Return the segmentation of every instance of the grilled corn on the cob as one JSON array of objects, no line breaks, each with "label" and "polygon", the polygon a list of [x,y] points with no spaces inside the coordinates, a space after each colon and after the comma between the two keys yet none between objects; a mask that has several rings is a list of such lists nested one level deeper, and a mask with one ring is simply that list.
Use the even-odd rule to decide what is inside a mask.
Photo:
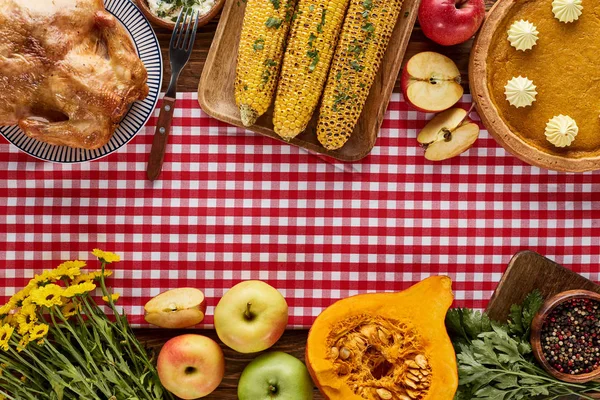
[{"label": "grilled corn on the cob", "polygon": [[242,122],[245,126],[253,125],[257,118],[266,112],[273,99],[284,50],[286,37],[288,32],[295,5],[295,0],[247,0],[246,8],[242,27],[238,53],[235,84],[235,100],[240,110]]},{"label": "grilled corn on the cob", "polygon": [[325,148],[331,150],[337,149],[343,146],[349,138],[358,120],[378,70],[400,12],[403,0],[351,0],[348,12],[342,30],[328,77],[322,100],[317,127],[317,133],[318,139]]},{"label": "grilled corn on the cob", "polygon": [[296,12],[294,16],[286,50],[276,96],[273,122],[277,133],[284,139],[288,140],[294,137],[304,130],[318,104],[326,79],[338,36],[340,31],[349,0],[299,0]]}]

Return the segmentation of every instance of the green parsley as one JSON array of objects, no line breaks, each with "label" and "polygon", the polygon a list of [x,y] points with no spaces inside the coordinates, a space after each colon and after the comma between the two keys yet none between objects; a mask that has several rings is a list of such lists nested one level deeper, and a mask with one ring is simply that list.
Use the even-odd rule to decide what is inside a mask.
[{"label": "green parsley", "polygon": [[371,10],[373,6],[373,4],[372,0],[364,0],[363,3],[363,7],[367,10]]},{"label": "green parsley", "polygon": [[364,10],[366,11],[363,11],[361,15],[362,15],[363,18],[368,18],[369,16],[370,11],[368,10]]},{"label": "green parsley", "polygon": [[373,33],[375,29],[374,25],[372,23],[368,22],[367,22],[362,26],[362,30],[369,33]]},{"label": "green parsley", "polygon": [[351,62],[350,60],[350,65],[355,71],[360,72],[364,69],[364,67],[360,65],[358,61],[354,60],[352,60]]},{"label": "green parsley", "polygon": [[313,72],[316,68],[317,65],[319,61],[319,51],[315,49],[307,51],[307,56],[311,58],[312,60],[308,68],[309,72]]},{"label": "green parsley", "polygon": [[321,17],[321,21],[317,26],[317,31],[318,33],[322,33],[323,32],[323,28],[325,24],[326,14],[327,10],[325,9],[323,9]]},{"label": "green parsley", "polygon": [[342,72],[340,71],[338,71],[335,77],[336,81],[339,81],[340,80],[342,76]]},{"label": "green parsley", "polygon": [[248,85],[244,85],[243,87],[244,91],[247,91],[248,89]]},{"label": "green parsley", "polygon": [[407,10],[404,14],[404,18],[407,18],[409,16],[409,12]]},{"label": "green parsley", "polygon": [[259,38],[254,42],[253,47],[254,51],[263,50],[264,48],[264,44],[265,42],[263,38]]},{"label": "green parsley", "polygon": [[312,12],[314,11],[315,7],[312,3],[309,7],[309,11]]},{"label": "green parsley", "polygon": [[347,49],[348,52],[353,53],[358,56],[361,52],[362,54],[363,49],[360,45],[357,39],[354,39],[352,43],[352,44],[349,45]]},{"label": "green parsley", "polygon": [[263,72],[261,76],[262,81],[263,85],[267,83],[268,83],[269,80],[271,76],[271,67],[273,67],[277,66],[277,62],[271,59],[266,59],[263,65],[267,67]]},{"label": "green parsley", "polygon": [[273,5],[274,9],[277,10],[280,8],[280,0],[270,0]]},{"label": "green parsley", "polygon": [[272,67],[277,66],[277,62],[269,58],[265,60],[264,65],[268,67]]},{"label": "green parsley", "polygon": [[274,17],[269,17],[265,23],[265,25],[269,28],[273,28],[278,29],[281,25],[283,22],[280,18]]},{"label": "green parsley", "polygon": [[446,325],[457,354],[459,378],[459,388],[454,400],[527,400],[541,396],[550,399],[556,399],[563,396],[575,395],[585,399],[591,399],[590,394],[600,391],[600,383],[574,384],[560,381],[547,374],[535,361],[529,341],[531,321],[543,303],[543,298],[537,290],[528,295],[521,305],[512,305],[510,312],[509,321],[503,324],[492,320],[485,313],[463,308],[449,310],[446,319]]},{"label": "green parsley", "polygon": [[318,39],[316,38],[318,37],[311,32],[309,36],[308,44],[310,48],[314,46],[314,40]]},{"label": "green parsley", "polygon": [[350,100],[355,97],[354,95],[354,97],[348,94],[347,90],[341,90],[338,87],[336,95],[335,93],[332,109],[335,112],[339,112],[339,108],[338,106],[342,105],[349,100]]}]

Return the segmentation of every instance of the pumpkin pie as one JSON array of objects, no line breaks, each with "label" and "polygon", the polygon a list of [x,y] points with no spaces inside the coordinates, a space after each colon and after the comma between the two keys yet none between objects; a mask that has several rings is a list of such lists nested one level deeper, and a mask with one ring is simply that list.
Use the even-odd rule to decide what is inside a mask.
[{"label": "pumpkin pie", "polygon": [[[528,144],[549,155],[571,159],[600,157],[600,40],[600,3],[595,0],[582,0],[583,10],[567,10],[568,22],[561,22],[557,13],[557,0],[521,0],[515,2],[495,30],[490,43],[487,60],[487,89],[498,114],[512,132]],[[533,94],[535,88],[535,101],[523,102],[527,106],[516,107],[514,99],[519,90]],[[525,46],[518,41],[523,31],[535,39]],[[559,134],[568,135],[568,140],[557,140]],[[564,11],[558,7],[560,16],[565,16]],[[512,102],[507,97],[507,92],[512,95]],[[514,80],[520,77],[527,80]]]}]

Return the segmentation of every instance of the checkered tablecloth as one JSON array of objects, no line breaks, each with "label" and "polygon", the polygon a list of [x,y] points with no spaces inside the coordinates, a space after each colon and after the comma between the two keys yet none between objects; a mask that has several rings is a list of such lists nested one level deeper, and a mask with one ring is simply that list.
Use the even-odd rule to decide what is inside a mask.
[{"label": "checkered tablecloth", "polygon": [[[330,164],[305,151],[213,120],[200,111],[195,94],[180,94],[162,177],[153,184],[145,180],[145,170],[157,116],[123,149],[101,160],[81,165],[60,165],[36,161],[0,138],[0,301],[15,293],[35,273],[69,259],[92,260],[89,251],[96,247],[123,255],[110,282],[123,296],[120,301],[135,324],[143,323],[143,305],[148,299],[166,289],[187,286],[203,289],[209,300],[207,324],[212,324],[212,311],[222,293],[240,280],[259,279],[269,282],[285,295],[290,306],[291,326],[308,326],[323,308],[339,298],[363,292],[400,290],[432,274],[448,274],[454,281],[456,305],[483,308],[513,253],[527,248],[548,256],[596,281],[600,280],[600,173],[566,174],[532,168],[507,153],[484,131],[470,152],[443,163],[428,163],[416,141],[416,134],[430,116],[409,110],[399,94],[394,94],[374,150],[365,160],[352,164]],[[465,97],[462,105],[468,107],[469,98]]]}]

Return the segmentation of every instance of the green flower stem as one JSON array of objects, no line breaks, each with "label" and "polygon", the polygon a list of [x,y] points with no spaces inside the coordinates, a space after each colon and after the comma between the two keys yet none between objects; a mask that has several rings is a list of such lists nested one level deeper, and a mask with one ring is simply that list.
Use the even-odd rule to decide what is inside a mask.
[{"label": "green flower stem", "polygon": [[[50,310],[50,316],[56,328],[56,330],[64,341],[63,345],[71,350],[71,353],[83,368],[86,369],[90,376],[101,376],[101,370],[96,364],[92,356],[89,351],[73,328],[64,317],[59,309],[54,310]],[[85,354],[86,360],[82,360],[79,354],[72,346],[69,340],[66,338],[56,322],[54,314],[55,310],[60,319],[64,322],[63,326],[71,333]],[[111,390],[104,385],[99,385],[100,390],[109,398],[111,395]],[[65,363],[71,363],[63,356],[56,352],[63,358]],[[89,370],[89,364],[94,369],[95,373]]]},{"label": "green flower stem", "polygon": [[[129,366],[123,357],[122,351],[116,347],[115,347],[113,339],[107,336],[103,328],[98,330],[120,361],[119,365],[124,365]],[[85,306],[89,311],[90,314],[88,316],[92,321],[96,318],[103,320],[107,317],[104,316],[104,319],[98,315],[96,311],[95,312],[89,302],[93,303],[96,310],[100,309],[90,296],[83,297]],[[135,379],[131,379],[138,388],[146,395],[148,399],[152,398],[145,388],[138,379],[133,378]],[[127,375],[133,375],[130,371],[122,371],[127,373]],[[135,365],[135,358],[132,358],[132,360]],[[129,376],[125,379],[125,380],[129,379]],[[136,376],[140,376],[138,373]],[[101,315],[105,315],[104,313]]]},{"label": "green flower stem", "polygon": [[[10,366],[14,366],[14,369],[20,373],[32,382],[36,382],[37,384],[37,379],[26,371],[28,370],[34,373],[37,373],[37,368],[26,362],[22,362],[22,366],[15,366],[13,361],[5,358],[0,358],[1,362]],[[38,386],[41,390],[42,388]],[[23,383],[19,381],[21,384]]]},{"label": "green flower stem", "polygon": [[[131,357],[135,358],[136,354],[131,347],[131,339],[127,333],[129,329],[128,324],[124,323],[122,319],[127,317],[122,317],[116,308],[111,294],[106,287],[104,274],[106,267],[106,262],[103,260],[101,260],[101,269],[100,282],[101,288],[103,295],[107,297],[108,303],[115,316],[116,321],[120,328],[121,328],[121,332],[125,338],[125,345]],[[144,372],[138,369],[137,363],[135,363],[135,368],[138,375],[140,375]],[[139,352],[141,349],[135,349]],[[135,339],[133,342],[137,342]]]},{"label": "green flower stem", "polygon": [[[22,352],[25,353],[31,358],[35,361],[37,366],[35,367],[30,364],[19,355],[16,350],[10,347],[9,351],[24,364],[33,370],[38,369],[43,370],[46,375],[46,379],[47,379],[51,382],[58,381],[58,383],[62,383],[62,386],[66,388],[67,387],[81,396],[83,395],[76,391],[73,387],[69,387],[69,385],[57,374],[47,367],[45,363],[38,359],[33,352],[29,351],[26,347]],[[100,400],[101,399],[94,394],[94,398]],[[84,396],[79,398],[85,398]]]}]

